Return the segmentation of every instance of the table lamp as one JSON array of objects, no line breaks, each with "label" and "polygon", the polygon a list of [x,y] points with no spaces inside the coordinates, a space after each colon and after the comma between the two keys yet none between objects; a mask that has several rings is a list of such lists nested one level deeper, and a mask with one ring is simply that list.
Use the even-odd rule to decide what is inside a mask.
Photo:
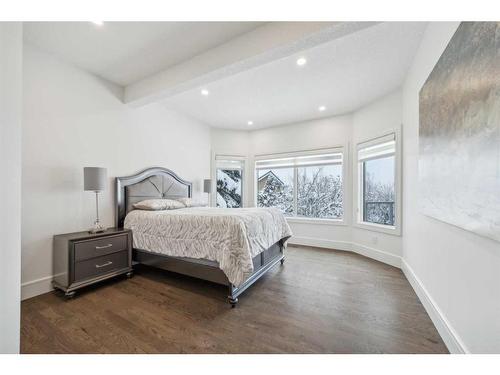
[{"label": "table lamp", "polygon": [[93,227],[89,231],[89,233],[97,233],[104,232],[105,228],[100,224],[99,217],[99,211],[98,200],[99,193],[105,190],[107,177],[107,172],[106,168],[94,167],[84,167],[84,191],[91,191],[95,192],[96,196],[96,219]]}]

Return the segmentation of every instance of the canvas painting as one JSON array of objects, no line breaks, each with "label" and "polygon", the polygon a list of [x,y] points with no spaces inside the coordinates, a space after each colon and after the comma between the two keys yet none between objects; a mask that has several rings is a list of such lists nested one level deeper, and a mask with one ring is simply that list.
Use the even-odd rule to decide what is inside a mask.
[{"label": "canvas painting", "polygon": [[500,22],[465,22],[460,25],[420,92],[419,160],[420,200],[421,211],[427,215],[495,240],[500,241]]}]

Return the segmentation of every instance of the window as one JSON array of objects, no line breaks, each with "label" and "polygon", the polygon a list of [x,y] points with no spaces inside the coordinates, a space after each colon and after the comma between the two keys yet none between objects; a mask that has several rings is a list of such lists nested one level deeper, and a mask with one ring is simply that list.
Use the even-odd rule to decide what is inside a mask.
[{"label": "window", "polygon": [[341,219],[343,215],[342,173],[342,164],[330,164],[332,165],[317,166],[299,167],[297,170],[298,177],[297,182],[297,216],[316,218]]},{"label": "window", "polygon": [[216,156],[216,206],[224,208],[234,208],[243,207],[243,182],[244,160],[235,160],[219,156]]},{"label": "window", "polygon": [[357,145],[359,179],[358,186],[359,196],[358,221],[362,223],[375,224],[394,228],[396,225],[396,214],[397,210],[396,203],[396,149],[395,134],[392,134],[367,142]]},{"label": "window", "polygon": [[280,209],[286,216],[323,219],[334,219],[338,220],[343,218],[343,193],[342,166],[343,154],[341,149],[334,149],[276,157],[268,158],[256,161],[256,198],[258,207],[275,207]]},{"label": "window", "polygon": [[292,216],[294,212],[294,168],[286,168],[263,169],[257,169],[257,207],[275,207],[280,209],[286,216]]}]

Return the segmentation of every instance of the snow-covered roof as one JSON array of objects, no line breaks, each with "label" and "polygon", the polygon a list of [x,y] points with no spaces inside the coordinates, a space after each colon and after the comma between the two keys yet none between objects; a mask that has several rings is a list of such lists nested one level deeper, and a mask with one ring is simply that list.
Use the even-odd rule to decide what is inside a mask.
[{"label": "snow-covered roof", "polygon": [[284,185],[284,183],[277,175],[272,172],[274,171],[269,171],[263,175],[260,177],[259,177],[258,181],[260,181],[271,177],[277,180],[280,184]]}]

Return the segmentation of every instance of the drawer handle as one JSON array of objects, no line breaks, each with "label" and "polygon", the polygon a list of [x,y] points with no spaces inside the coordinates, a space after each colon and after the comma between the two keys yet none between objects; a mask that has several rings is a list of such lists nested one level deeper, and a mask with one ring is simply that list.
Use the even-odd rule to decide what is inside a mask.
[{"label": "drawer handle", "polygon": [[108,244],[104,246],[96,246],[95,249],[98,250],[109,248],[113,246],[112,244]]},{"label": "drawer handle", "polygon": [[111,261],[109,261],[103,264],[99,265],[96,264],[95,266],[96,268],[100,268],[108,266],[114,263]]}]

